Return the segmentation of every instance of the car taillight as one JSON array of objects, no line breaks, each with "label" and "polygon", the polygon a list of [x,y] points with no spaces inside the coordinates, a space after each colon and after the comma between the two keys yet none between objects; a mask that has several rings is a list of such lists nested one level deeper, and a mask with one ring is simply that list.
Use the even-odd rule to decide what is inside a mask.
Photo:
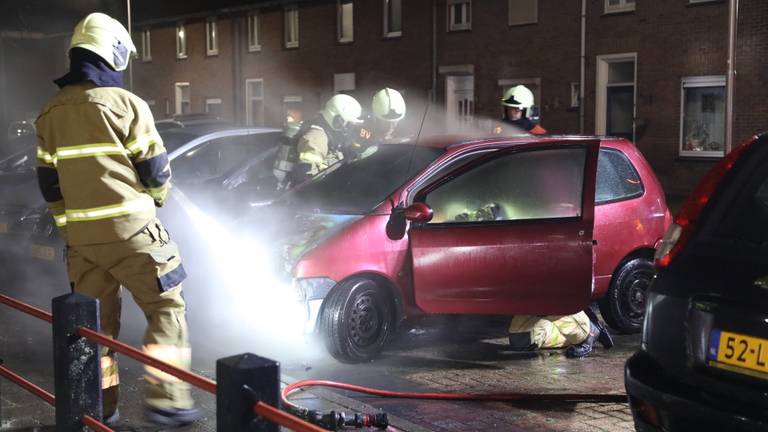
[{"label": "car taillight", "polygon": [[712,194],[725,175],[735,164],[745,149],[753,143],[758,141],[758,137],[754,137],[748,141],[737,147],[707,173],[694,192],[689,196],[675,216],[674,221],[665,234],[661,244],[654,257],[658,267],[667,267],[683,248],[691,236],[696,226],[697,219],[710,199]]}]

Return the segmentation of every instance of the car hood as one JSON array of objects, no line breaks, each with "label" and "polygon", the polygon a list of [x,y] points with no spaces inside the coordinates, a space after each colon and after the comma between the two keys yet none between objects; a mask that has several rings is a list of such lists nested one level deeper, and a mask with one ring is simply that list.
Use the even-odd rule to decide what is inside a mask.
[{"label": "car hood", "polygon": [[241,221],[245,225],[250,237],[261,243],[272,258],[277,271],[283,276],[291,277],[295,266],[305,254],[323,242],[341,231],[346,227],[363,218],[363,215],[315,213],[296,212],[296,209],[268,206],[254,213],[246,219]]}]

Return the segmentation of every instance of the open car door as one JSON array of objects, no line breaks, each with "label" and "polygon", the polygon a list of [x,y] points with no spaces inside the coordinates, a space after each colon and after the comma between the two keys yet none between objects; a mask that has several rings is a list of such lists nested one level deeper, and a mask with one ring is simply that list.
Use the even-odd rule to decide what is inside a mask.
[{"label": "open car door", "polygon": [[590,301],[593,282],[593,245],[594,199],[599,140],[585,139],[511,146],[476,159],[471,163],[430,181],[415,194],[414,202],[423,202],[432,208],[434,215],[431,221],[412,225],[409,230],[416,304],[427,313],[486,314],[568,314],[583,309]]}]

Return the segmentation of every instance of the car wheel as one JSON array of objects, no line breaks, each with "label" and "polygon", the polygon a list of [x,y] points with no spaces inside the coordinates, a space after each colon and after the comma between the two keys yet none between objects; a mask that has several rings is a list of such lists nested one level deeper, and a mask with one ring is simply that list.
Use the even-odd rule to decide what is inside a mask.
[{"label": "car wheel", "polygon": [[321,330],[326,347],[331,355],[339,361],[354,363],[370,361],[378,356],[390,337],[394,327],[393,303],[390,295],[373,281],[368,279],[354,278],[337,285],[326,300],[321,317]]},{"label": "car wheel", "polygon": [[646,305],[647,291],[655,274],[655,268],[651,261],[645,258],[637,258],[624,263],[615,274],[607,294],[598,301],[601,314],[609,326],[623,333],[637,333],[641,331]]}]

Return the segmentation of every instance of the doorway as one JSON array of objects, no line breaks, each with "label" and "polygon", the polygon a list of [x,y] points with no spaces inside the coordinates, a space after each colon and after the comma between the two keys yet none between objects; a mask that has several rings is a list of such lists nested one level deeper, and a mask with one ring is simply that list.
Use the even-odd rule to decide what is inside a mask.
[{"label": "doorway", "polygon": [[636,53],[599,56],[597,58],[596,97],[596,116],[595,133],[599,135],[605,135],[621,137],[634,141],[635,135],[636,89]]}]

